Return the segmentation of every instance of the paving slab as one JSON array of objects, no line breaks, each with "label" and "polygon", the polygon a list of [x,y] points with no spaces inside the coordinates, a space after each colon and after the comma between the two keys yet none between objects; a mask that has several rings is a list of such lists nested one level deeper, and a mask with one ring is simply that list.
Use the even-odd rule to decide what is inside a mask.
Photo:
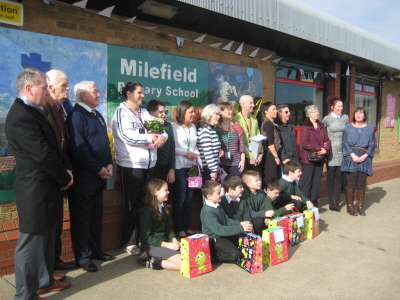
[{"label": "paving slab", "polygon": [[[215,266],[212,272],[190,279],[183,277],[177,272],[166,270],[157,271],[145,268],[136,263],[136,258],[117,250],[109,251],[118,258],[114,261],[102,263],[94,260],[99,267],[99,273],[87,273],[80,269],[64,272],[72,283],[72,287],[64,291],[42,295],[48,300],[71,299],[77,300],[116,299],[276,299],[400,299],[400,241],[399,237],[400,219],[394,214],[399,206],[400,178],[368,186],[366,194],[366,217],[352,217],[345,212],[344,194],[342,194],[341,212],[334,212],[327,209],[327,198],[321,199],[321,233],[315,240],[308,240],[289,249],[289,261],[266,269],[263,273],[250,274],[233,264],[223,264]],[[0,299],[13,299],[15,275],[5,275],[0,280]]]}]

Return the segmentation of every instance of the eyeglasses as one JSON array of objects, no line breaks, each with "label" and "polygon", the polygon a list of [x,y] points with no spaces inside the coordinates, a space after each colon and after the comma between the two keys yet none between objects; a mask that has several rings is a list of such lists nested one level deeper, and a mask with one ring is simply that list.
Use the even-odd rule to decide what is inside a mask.
[{"label": "eyeglasses", "polygon": [[290,114],[290,111],[282,111],[282,113],[289,114]]},{"label": "eyeglasses", "polygon": [[88,93],[92,93],[96,95],[100,94],[101,93],[97,90],[93,91],[87,91]]}]

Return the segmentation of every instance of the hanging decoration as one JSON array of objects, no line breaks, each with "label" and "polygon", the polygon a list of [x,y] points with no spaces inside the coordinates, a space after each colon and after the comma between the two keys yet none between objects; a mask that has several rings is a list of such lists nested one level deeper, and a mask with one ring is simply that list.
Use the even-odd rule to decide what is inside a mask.
[{"label": "hanging decoration", "polygon": [[178,37],[177,35],[176,40],[178,47],[179,51],[182,52],[183,45],[185,38],[181,37]]},{"label": "hanging decoration", "polygon": [[197,43],[202,43],[204,39],[207,34],[205,34],[203,35],[198,38],[194,40],[193,41]]},{"label": "hanging decoration", "polygon": [[273,55],[271,54],[261,59],[262,61],[266,61]]},{"label": "hanging decoration", "polygon": [[229,51],[231,47],[232,46],[234,41],[231,41],[231,42],[227,44],[227,45],[222,48],[222,50],[227,51]]},{"label": "hanging decoration", "polygon": [[238,48],[235,52],[235,54],[242,55],[242,51],[244,43],[244,41]]},{"label": "hanging decoration", "polygon": [[71,5],[84,9],[85,7],[86,9],[86,7],[88,0],[84,0],[82,1],[76,2]]},{"label": "hanging decoration", "polygon": [[112,12],[115,7],[115,5],[112,6],[107,8],[99,12],[98,14],[103,16],[110,17]]},{"label": "hanging decoration", "polygon": [[136,17],[135,15],[134,17],[133,17],[129,19],[123,20],[125,22],[131,23],[131,24],[135,21]]},{"label": "hanging decoration", "polygon": [[257,54],[260,48],[257,48],[257,49],[250,53],[249,56],[250,57],[255,58],[255,57]]},{"label": "hanging decoration", "polygon": [[210,47],[217,48],[223,44],[221,43],[216,43],[208,45]]}]

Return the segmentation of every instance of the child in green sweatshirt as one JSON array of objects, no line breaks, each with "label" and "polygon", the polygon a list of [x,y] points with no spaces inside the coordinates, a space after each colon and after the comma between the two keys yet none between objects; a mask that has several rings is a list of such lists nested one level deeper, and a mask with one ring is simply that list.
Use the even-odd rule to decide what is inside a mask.
[{"label": "child in green sweatshirt", "polygon": [[282,191],[273,204],[274,209],[278,209],[292,202],[296,208],[301,212],[302,212],[305,205],[309,211],[313,206],[313,203],[301,192],[296,183],[296,180],[299,180],[302,173],[302,167],[300,163],[295,161],[290,161],[285,164],[283,168],[284,174],[280,180],[279,180],[282,187]]},{"label": "child in green sweatshirt", "polygon": [[293,204],[289,204],[281,208],[274,210],[273,202],[277,198],[282,188],[278,179],[275,178],[268,180],[266,194],[261,190],[261,181],[258,172],[248,170],[243,173],[242,178],[246,186],[246,188],[243,194],[243,199],[247,199],[247,202],[252,220],[253,225],[255,229],[254,231],[257,235],[261,235],[262,231],[266,228],[265,221],[266,218],[271,218],[274,216],[280,216],[286,214],[293,209],[294,205]]},{"label": "child in green sweatshirt", "polygon": [[242,222],[230,219],[218,203],[221,201],[221,188],[219,182],[207,180],[209,181],[204,182],[201,189],[205,202],[201,211],[202,233],[209,235],[211,257],[213,262],[219,261],[222,262],[235,262],[240,257],[241,253],[237,248],[238,236],[242,231],[251,232],[253,225],[248,221],[244,221]]}]

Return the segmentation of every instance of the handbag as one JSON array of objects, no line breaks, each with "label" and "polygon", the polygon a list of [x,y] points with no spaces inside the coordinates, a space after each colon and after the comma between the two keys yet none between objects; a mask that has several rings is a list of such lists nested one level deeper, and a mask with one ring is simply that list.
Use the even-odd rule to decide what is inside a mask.
[{"label": "handbag", "polygon": [[[200,166],[201,165],[197,164],[198,172],[198,176],[189,176],[187,179],[188,183],[188,187],[191,188],[201,188],[202,186],[202,176]],[[190,171],[189,169],[189,173],[190,175]],[[191,167],[194,168],[195,166]]]},{"label": "handbag", "polygon": [[[325,155],[318,155],[317,152],[311,150],[307,150],[307,156],[310,163],[316,164],[324,162],[325,157],[323,156]],[[313,131],[315,136],[318,142],[318,137],[316,135],[314,131]]]}]

